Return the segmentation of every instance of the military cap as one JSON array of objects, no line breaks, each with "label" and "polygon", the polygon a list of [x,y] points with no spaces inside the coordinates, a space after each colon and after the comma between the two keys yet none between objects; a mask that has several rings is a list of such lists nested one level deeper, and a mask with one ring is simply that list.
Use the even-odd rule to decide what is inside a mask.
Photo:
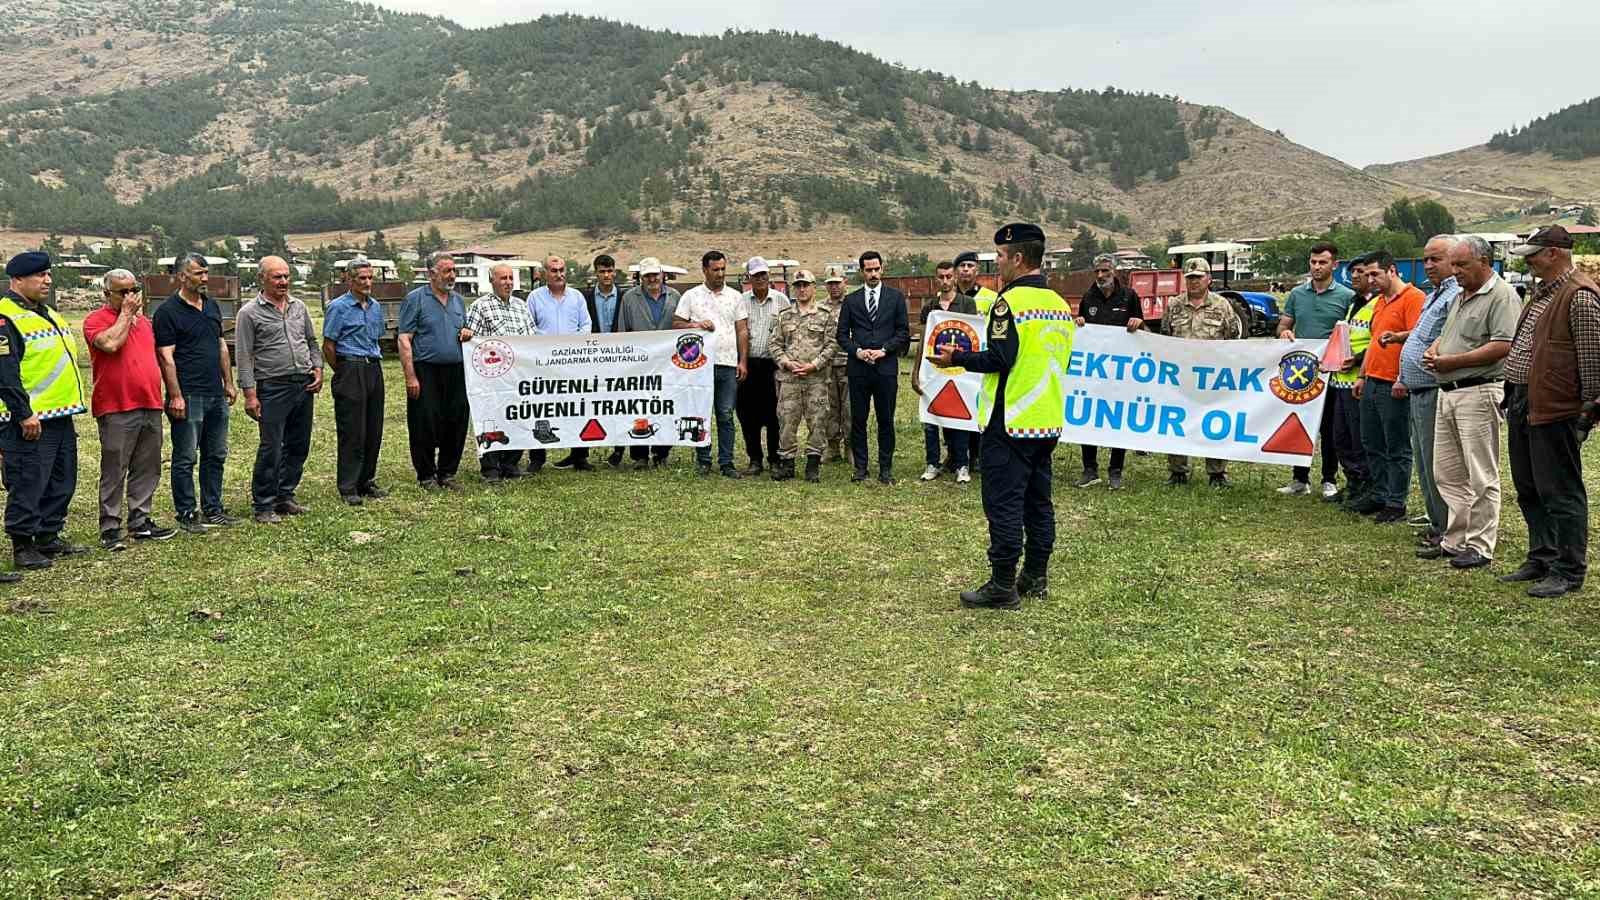
[{"label": "military cap", "polygon": [[825,283],[840,282],[846,282],[843,267],[838,265],[829,265],[825,267],[825,275],[824,279]]},{"label": "military cap", "polygon": [[815,284],[815,279],[812,273],[808,270],[804,269],[800,269],[789,281],[793,284]]},{"label": "military cap", "polygon": [[997,246],[1003,246],[1031,242],[1045,242],[1045,234],[1039,226],[1029,223],[1013,223],[1002,227],[996,232],[994,241]]},{"label": "military cap", "polygon": [[47,253],[40,251],[26,251],[13,256],[5,267],[5,272],[8,277],[17,278],[32,276],[50,269],[52,264],[50,257]]},{"label": "military cap", "polygon": [[954,260],[954,264],[958,266],[964,263],[970,262],[975,264],[979,263],[978,254],[974,251],[964,251],[957,255]]},{"label": "military cap", "polygon": [[1194,276],[1211,275],[1211,270],[1209,263],[1203,257],[1192,257],[1184,263],[1183,270],[1184,277]]}]

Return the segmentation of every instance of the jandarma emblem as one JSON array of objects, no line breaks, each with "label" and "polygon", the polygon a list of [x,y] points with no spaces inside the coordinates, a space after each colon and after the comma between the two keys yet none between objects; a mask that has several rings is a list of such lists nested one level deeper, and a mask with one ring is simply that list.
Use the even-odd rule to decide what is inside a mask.
[{"label": "jandarma emblem", "polygon": [[1280,360],[1277,376],[1271,379],[1270,388],[1273,394],[1285,402],[1298,405],[1310,402],[1320,396],[1325,388],[1326,382],[1318,374],[1319,362],[1317,356],[1307,351],[1297,350],[1287,354]]},{"label": "jandarma emblem", "polygon": [[693,370],[702,367],[706,362],[706,358],[703,337],[698,334],[687,334],[678,338],[676,345],[676,350],[672,358],[674,365],[686,370]]}]

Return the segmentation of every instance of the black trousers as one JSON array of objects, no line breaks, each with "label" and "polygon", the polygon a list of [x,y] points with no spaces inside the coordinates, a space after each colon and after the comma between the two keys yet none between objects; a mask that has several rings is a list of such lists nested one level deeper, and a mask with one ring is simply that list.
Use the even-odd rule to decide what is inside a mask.
[{"label": "black trousers", "polygon": [[[1098,447],[1091,445],[1081,445],[1083,468],[1085,472],[1098,471]],[[1110,448],[1109,472],[1118,473],[1123,471],[1127,451],[1123,448]]]},{"label": "black trousers", "polygon": [[[1355,398],[1353,389],[1336,389],[1331,391],[1325,405],[1325,423],[1330,419],[1326,412],[1330,406],[1333,411],[1331,416],[1332,426],[1331,443],[1344,470],[1347,480],[1366,481],[1369,476],[1365,451],[1362,443],[1360,402]],[[1324,467],[1328,457],[1324,452]]]},{"label": "black trousers", "polygon": [[28,441],[23,439],[19,421],[9,421],[0,426],[0,450],[4,456],[4,475],[7,494],[5,513],[5,531],[15,540],[41,539],[46,541],[62,532],[71,498],[75,492],[78,468],[76,431],[71,416],[41,420],[41,432],[38,440]]},{"label": "black trousers", "polygon": [[1052,455],[1058,443],[1056,439],[1012,439],[992,425],[982,433],[982,500],[989,527],[990,544],[987,556],[997,578],[1010,578],[1020,557],[1026,571],[1040,573],[1047,569],[1055,538],[1055,520],[1052,499]]},{"label": "black trousers", "polygon": [[384,427],[384,382],[380,361],[340,357],[331,383],[337,438],[336,484],[340,496],[360,495],[374,486]]},{"label": "black trousers", "polygon": [[309,452],[313,425],[314,395],[304,390],[311,380],[309,375],[259,380],[255,388],[260,405],[259,433],[260,437],[252,478],[252,505],[256,512],[272,511],[278,504],[293,501]]},{"label": "black trousers", "polygon": [[[1340,453],[1335,434],[1338,417],[1335,412],[1335,396],[1329,396],[1323,404],[1319,428],[1321,478],[1323,482],[1336,482],[1340,458]],[[1292,476],[1295,481],[1305,483],[1309,482],[1310,468],[1297,466],[1292,469]],[[1336,395],[1344,392],[1330,389],[1331,394]]]},{"label": "black trousers", "polygon": [[629,457],[635,461],[642,461],[652,458],[658,461],[663,461],[667,459],[672,449],[672,445],[637,445],[629,447]]},{"label": "black trousers", "polygon": [[458,364],[440,364],[416,362],[413,367],[421,388],[418,398],[408,399],[407,412],[409,447],[413,465],[419,481],[440,481],[457,475],[464,448],[470,415],[462,366]]},{"label": "black trousers", "polygon": [[1528,423],[1527,387],[1507,382],[1509,460],[1517,499],[1529,533],[1528,562],[1579,585],[1585,580],[1588,530],[1588,514],[1576,418],[1541,426]]},{"label": "black trousers", "polygon": [[[780,427],[777,413],[776,362],[772,359],[751,356],[747,360],[747,377],[738,387],[736,397],[736,414],[740,424],[747,454],[752,463],[766,459],[770,464],[779,461]],[[763,455],[763,430],[767,439]]]},{"label": "black trousers", "polygon": [[880,474],[891,474],[895,442],[894,422],[898,384],[897,374],[893,371],[875,370],[868,374],[852,374],[848,376],[851,412],[851,449],[855,470],[865,472],[868,466],[867,447],[867,424],[869,408],[875,409],[877,421],[878,463]]}]

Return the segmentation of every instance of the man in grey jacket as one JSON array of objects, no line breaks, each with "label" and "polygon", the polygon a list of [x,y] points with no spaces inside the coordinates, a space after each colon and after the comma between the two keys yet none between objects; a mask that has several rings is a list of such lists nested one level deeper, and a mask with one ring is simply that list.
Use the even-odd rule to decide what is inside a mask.
[{"label": "man in grey jacket", "polygon": [[[623,295],[617,314],[615,331],[620,332],[670,330],[674,329],[673,318],[680,299],[679,292],[665,284],[662,266],[658,258],[648,257],[639,262],[641,284],[630,289]],[[640,471],[665,465],[672,446],[668,445],[649,446],[635,445],[628,449],[634,470]]]}]

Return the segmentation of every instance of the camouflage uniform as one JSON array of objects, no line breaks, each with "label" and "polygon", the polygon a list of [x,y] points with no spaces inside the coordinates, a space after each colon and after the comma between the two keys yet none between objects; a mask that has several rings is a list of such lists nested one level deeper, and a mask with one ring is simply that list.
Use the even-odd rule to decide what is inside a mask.
[{"label": "camouflage uniform", "polygon": [[[1237,339],[1243,337],[1243,325],[1230,301],[1213,292],[1209,292],[1200,307],[1193,307],[1186,296],[1176,298],[1167,304],[1162,323],[1162,332],[1175,337],[1199,340],[1224,340]],[[1186,455],[1168,454],[1169,472],[1186,476],[1189,472],[1189,459]],[[1225,475],[1227,468],[1226,460],[1208,458],[1205,465],[1209,476]]]},{"label": "camouflage uniform", "polygon": [[[816,300],[807,311],[796,305],[780,311],[770,341],[771,352],[778,365],[778,412],[780,427],[779,457],[783,460],[795,460],[798,435],[802,420],[808,424],[807,456],[822,456],[825,441],[831,436],[828,418],[830,410],[831,361],[837,349],[836,335],[838,311],[827,301]],[[809,376],[798,376],[786,368],[788,363],[818,365],[818,369]]]}]

